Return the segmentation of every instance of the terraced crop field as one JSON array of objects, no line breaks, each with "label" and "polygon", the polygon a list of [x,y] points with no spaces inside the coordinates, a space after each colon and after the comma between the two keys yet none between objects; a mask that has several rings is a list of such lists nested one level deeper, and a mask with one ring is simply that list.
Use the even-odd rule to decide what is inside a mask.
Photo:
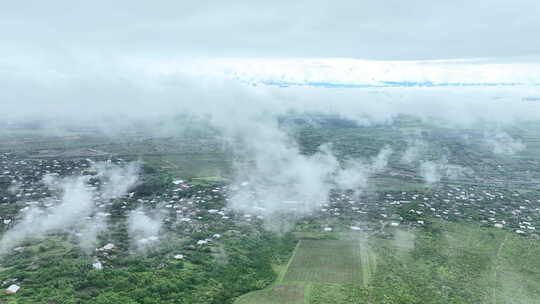
[{"label": "terraced crop field", "polygon": [[294,256],[290,264],[283,280],[285,282],[307,282],[330,283],[341,284],[361,282],[361,263],[359,247],[359,243],[347,240],[301,240],[297,248]]}]

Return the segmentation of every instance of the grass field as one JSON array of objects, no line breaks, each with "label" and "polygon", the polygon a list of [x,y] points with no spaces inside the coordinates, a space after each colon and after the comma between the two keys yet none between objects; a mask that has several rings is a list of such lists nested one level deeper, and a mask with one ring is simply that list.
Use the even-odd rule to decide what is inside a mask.
[{"label": "grass field", "polygon": [[278,279],[271,288],[244,295],[235,304],[277,304],[287,303],[326,304],[386,303],[500,303],[517,303],[521,304],[540,303],[540,244],[537,240],[494,228],[486,228],[473,225],[438,222],[428,229],[387,229],[385,237],[348,232],[333,232],[334,239],[323,238],[317,239],[310,233],[310,239],[301,238],[288,265],[280,267]]},{"label": "grass field", "polygon": [[[335,303],[357,303],[352,299],[362,299],[360,288],[363,278],[369,279],[369,273],[374,270],[374,265],[369,265],[369,261],[373,261],[373,256],[369,255],[368,250],[362,250],[362,245],[367,245],[359,235],[333,233],[333,239],[327,239],[327,233],[324,239],[301,239],[298,244],[288,264],[277,268],[278,278],[272,287],[247,294],[237,299],[236,304],[266,304],[329,303],[330,297],[340,301]],[[362,262],[368,263],[366,273],[362,268]]]},{"label": "grass field", "polygon": [[360,258],[358,247],[353,241],[343,240],[301,240],[292,261],[289,266],[284,278],[284,282],[313,282],[343,284],[348,283],[358,283],[361,281]]},{"label": "grass field", "polygon": [[306,298],[306,303],[313,304],[342,304],[340,303],[353,304],[368,303],[367,291],[352,284],[339,285],[337,284],[328,284],[317,283],[309,285],[309,297]]},{"label": "grass field", "polygon": [[234,304],[275,304],[280,303],[301,304],[305,303],[305,297],[304,293],[305,285],[298,284],[300,285],[281,285],[273,287],[272,288],[253,292],[239,298]]}]

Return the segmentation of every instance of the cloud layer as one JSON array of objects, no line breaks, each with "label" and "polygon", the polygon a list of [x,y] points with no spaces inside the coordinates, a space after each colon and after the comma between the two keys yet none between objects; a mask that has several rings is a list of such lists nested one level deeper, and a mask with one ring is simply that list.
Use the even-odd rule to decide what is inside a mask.
[{"label": "cloud layer", "polygon": [[424,0],[375,2],[371,1],[341,1],[337,3],[328,0],[259,2],[236,0],[219,3],[212,1],[162,1],[158,3],[143,1],[108,1],[76,2],[64,0],[49,2],[25,0],[4,4],[0,16],[0,35],[4,51],[32,53],[39,56],[48,53],[67,54],[81,52],[154,54],[168,56],[181,54],[185,56],[350,57],[372,59],[430,59],[453,58],[537,56],[540,52],[540,43],[537,38],[540,22],[537,17],[540,10],[540,4],[533,0],[518,0],[510,2],[502,0],[457,1],[445,2]]}]

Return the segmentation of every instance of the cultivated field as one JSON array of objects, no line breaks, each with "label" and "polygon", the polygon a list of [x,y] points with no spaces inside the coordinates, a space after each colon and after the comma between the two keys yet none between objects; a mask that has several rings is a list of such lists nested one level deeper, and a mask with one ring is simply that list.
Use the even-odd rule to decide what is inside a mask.
[{"label": "cultivated field", "polygon": [[359,283],[361,280],[361,263],[358,244],[354,241],[342,240],[301,240],[285,275],[284,282],[313,282],[343,284],[348,283]]},{"label": "cultivated field", "polygon": [[235,303],[238,304],[277,304],[281,303],[296,304],[304,304],[304,285],[280,285],[272,288],[254,292],[248,294],[239,298]]},{"label": "cultivated field", "polygon": [[[346,302],[357,303],[348,301],[353,297],[360,299],[358,289],[361,285],[363,278],[367,280],[373,268],[370,264],[373,260],[368,257],[368,249],[362,250],[367,244],[360,234],[356,233],[339,234],[342,239],[301,239],[298,244],[287,266],[278,269],[279,275],[273,287],[247,294],[236,300],[235,304],[270,304],[321,303],[328,303],[328,297],[334,297]],[[362,268],[363,263],[367,264],[365,272]],[[338,237],[337,233],[331,233],[332,237]],[[329,234],[319,234],[328,237]],[[315,238],[316,234],[311,235]]]}]

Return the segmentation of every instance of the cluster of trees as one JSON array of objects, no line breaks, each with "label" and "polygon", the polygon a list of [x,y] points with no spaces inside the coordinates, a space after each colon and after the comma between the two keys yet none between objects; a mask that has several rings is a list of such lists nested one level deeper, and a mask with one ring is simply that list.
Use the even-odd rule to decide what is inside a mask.
[{"label": "cluster of trees", "polygon": [[275,280],[276,274],[271,267],[273,263],[287,259],[294,247],[295,241],[291,235],[281,236],[266,232],[257,235],[223,242],[227,258],[226,263],[218,263],[207,250],[194,250],[183,260],[172,259],[166,251],[157,249],[153,252],[137,255],[129,255],[124,252],[113,252],[117,257],[103,269],[94,269],[89,256],[59,240],[48,240],[39,245],[30,246],[25,252],[7,257],[7,269],[0,274],[0,282],[15,277],[22,288],[16,295],[0,295],[0,301],[16,300],[17,304],[34,303],[75,303],[102,304],[135,303],[141,304],[204,303],[224,304],[233,302],[235,298],[250,291],[263,288]]}]

